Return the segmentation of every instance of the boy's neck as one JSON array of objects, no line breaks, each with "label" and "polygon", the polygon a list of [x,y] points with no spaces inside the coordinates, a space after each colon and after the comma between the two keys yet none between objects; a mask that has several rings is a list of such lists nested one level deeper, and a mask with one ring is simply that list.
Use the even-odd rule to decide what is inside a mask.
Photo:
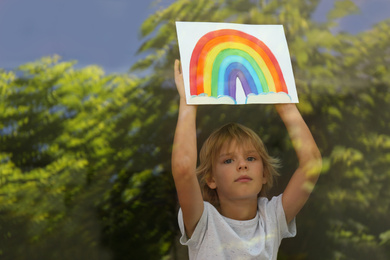
[{"label": "boy's neck", "polygon": [[220,200],[220,213],[225,217],[236,220],[250,220],[254,218],[256,216],[257,212],[257,197],[256,199],[236,200],[233,201],[229,200]]}]

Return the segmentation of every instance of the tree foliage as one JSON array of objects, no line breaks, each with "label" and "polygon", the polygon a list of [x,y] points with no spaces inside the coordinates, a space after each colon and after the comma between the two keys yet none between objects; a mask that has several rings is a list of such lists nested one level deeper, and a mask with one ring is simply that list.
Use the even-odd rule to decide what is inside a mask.
[{"label": "tree foliage", "polygon": [[[297,219],[298,237],[282,242],[279,259],[388,259],[390,250],[390,221],[388,217],[390,201],[390,67],[390,20],[383,21],[367,31],[354,35],[343,32],[334,33],[340,17],[359,11],[352,1],[337,1],[324,23],[313,21],[312,16],[320,0],[228,0],[198,1],[178,0],[168,7],[153,14],[142,24],[140,31],[145,40],[138,52],[149,54],[132,66],[132,71],[143,71],[150,74],[142,79],[125,74],[106,75],[97,65],[75,70],[75,62],[61,62],[57,56],[43,58],[39,61],[26,64],[14,71],[0,71],[0,257],[7,259],[95,259],[182,259],[183,247],[177,245],[176,195],[170,172],[170,153],[177,116],[178,101],[173,79],[173,60],[179,57],[174,21],[197,21],[230,22],[253,24],[283,24],[289,46],[300,102],[298,106],[316,139],[324,158],[323,173],[310,200]],[[282,191],[296,166],[296,158],[282,123],[272,106],[203,106],[198,109],[198,139],[199,147],[212,130],[225,123],[233,121],[247,125],[259,133],[271,154],[281,158],[283,165],[278,187],[274,190],[275,194]]]},{"label": "tree foliage", "polygon": [[[138,199],[143,189],[147,187],[151,189],[149,201],[143,203],[160,204],[163,197],[170,196],[170,180],[160,175],[163,168],[154,162],[161,149],[147,140],[159,126],[153,125],[158,115],[155,106],[159,104],[153,99],[153,93],[145,91],[144,81],[125,75],[105,75],[101,68],[94,66],[78,69],[74,69],[74,62],[58,62],[58,56],[43,58],[39,61],[23,65],[14,72],[1,71],[0,83],[1,100],[0,104],[1,140],[0,160],[1,184],[0,188],[1,240],[0,254],[7,259],[24,259],[28,255],[30,259],[82,259],[90,257],[94,259],[111,259],[110,256],[120,255],[121,251],[110,252],[109,248],[99,247],[102,243],[110,246],[120,240],[125,244],[140,241],[131,235],[132,228],[123,229],[127,234],[127,239],[122,239],[116,232],[121,226],[132,225],[144,231],[147,238],[149,229],[141,226],[134,219],[142,219],[129,207],[120,207],[112,209],[118,199],[131,206],[134,200],[140,205],[142,201]],[[158,244],[161,239],[151,226],[148,244]],[[165,215],[159,218],[155,212],[149,218],[165,224],[167,220]],[[171,204],[165,203],[155,210],[169,211],[162,208]],[[113,224],[106,216],[114,215],[116,219]],[[141,127],[150,129],[141,132]],[[110,193],[117,195],[113,200]],[[154,187],[158,182],[161,186]],[[111,226],[115,226],[114,232]]]}]

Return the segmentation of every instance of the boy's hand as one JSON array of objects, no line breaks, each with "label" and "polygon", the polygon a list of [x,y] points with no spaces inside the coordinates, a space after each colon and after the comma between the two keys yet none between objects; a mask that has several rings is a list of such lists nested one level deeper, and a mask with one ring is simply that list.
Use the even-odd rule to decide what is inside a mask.
[{"label": "boy's hand", "polygon": [[176,86],[181,99],[184,99],[185,101],[185,93],[183,76],[181,66],[180,61],[176,59],[174,65],[174,73]]}]

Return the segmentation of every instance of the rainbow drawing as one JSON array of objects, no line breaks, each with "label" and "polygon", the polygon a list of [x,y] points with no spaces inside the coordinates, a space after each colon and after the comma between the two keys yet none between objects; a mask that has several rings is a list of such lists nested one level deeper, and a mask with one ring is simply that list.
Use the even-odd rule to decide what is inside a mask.
[{"label": "rainbow drawing", "polygon": [[206,33],[197,43],[193,51],[190,63],[190,87],[191,95],[197,95],[204,94],[215,97],[226,95],[231,96],[235,101],[236,87],[236,78],[239,77],[246,96],[250,94],[256,94],[272,92],[288,92],[284,78],[278,62],[273,54],[267,46],[261,41],[253,36],[237,30],[229,29],[222,29]]},{"label": "rainbow drawing", "polygon": [[[291,98],[282,69],[275,55],[267,44],[252,34],[238,28],[227,24],[227,28],[223,28],[217,23],[208,23],[212,25],[206,33],[201,33],[190,53],[188,67],[189,93],[190,98],[199,97],[211,97],[215,98],[228,97],[232,99],[237,105],[237,88],[242,87],[243,92],[247,101],[249,97],[260,96],[264,97],[269,94],[282,93],[290,99],[286,102],[292,102]],[[236,84],[238,79],[241,84]]]}]

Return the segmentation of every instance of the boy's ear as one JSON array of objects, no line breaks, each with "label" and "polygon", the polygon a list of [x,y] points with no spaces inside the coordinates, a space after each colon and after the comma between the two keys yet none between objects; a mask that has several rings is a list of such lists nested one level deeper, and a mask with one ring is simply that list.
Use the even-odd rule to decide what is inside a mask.
[{"label": "boy's ear", "polygon": [[263,176],[262,183],[263,185],[267,183],[267,176],[268,176],[265,172],[264,170],[263,172]]},{"label": "boy's ear", "polygon": [[206,181],[207,184],[210,189],[216,189],[217,187],[214,177],[210,174],[207,174]]}]

